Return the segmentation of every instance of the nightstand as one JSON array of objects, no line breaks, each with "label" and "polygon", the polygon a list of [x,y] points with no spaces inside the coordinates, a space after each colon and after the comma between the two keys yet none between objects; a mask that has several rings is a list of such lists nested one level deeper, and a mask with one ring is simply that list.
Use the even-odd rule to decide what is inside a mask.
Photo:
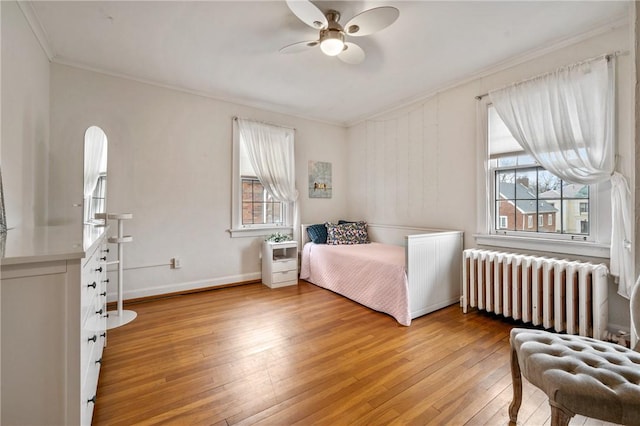
[{"label": "nightstand", "polygon": [[262,282],[270,288],[274,288],[298,284],[298,266],[297,241],[275,242],[264,241],[262,249]]}]

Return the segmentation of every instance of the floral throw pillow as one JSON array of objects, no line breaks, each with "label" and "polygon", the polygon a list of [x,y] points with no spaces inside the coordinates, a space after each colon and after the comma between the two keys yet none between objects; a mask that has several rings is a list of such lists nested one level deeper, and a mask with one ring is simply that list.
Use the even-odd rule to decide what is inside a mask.
[{"label": "floral throw pillow", "polygon": [[326,223],[327,233],[327,244],[333,245],[348,244],[364,244],[369,243],[367,228],[367,223],[363,221],[350,223],[340,224]]}]

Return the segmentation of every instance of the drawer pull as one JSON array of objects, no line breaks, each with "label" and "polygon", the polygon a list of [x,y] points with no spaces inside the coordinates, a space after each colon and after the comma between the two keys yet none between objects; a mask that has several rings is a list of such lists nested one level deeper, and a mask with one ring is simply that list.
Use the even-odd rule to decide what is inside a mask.
[{"label": "drawer pull", "polygon": [[105,298],[107,294],[106,291],[102,293],[100,293],[100,296],[105,296]]},{"label": "drawer pull", "polygon": [[95,404],[96,402],[96,396],[95,394],[92,398],[87,400],[87,403],[91,403]]},{"label": "drawer pull", "polygon": [[101,364],[102,362],[102,358],[101,358],[97,360],[96,359],[95,364]]},{"label": "drawer pull", "polygon": [[106,332],[104,332],[100,334],[101,339],[102,338],[106,338]]},{"label": "drawer pull", "polygon": [[103,269],[102,266],[100,267],[95,269],[96,272],[102,272]]},{"label": "drawer pull", "polygon": [[106,280],[102,280],[103,283],[109,283],[109,279],[104,279]]},{"label": "drawer pull", "polygon": [[105,249],[103,249],[102,252],[105,253],[109,253],[109,248]]},{"label": "drawer pull", "polygon": [[106,256],[98,258],[102,261],[106,261],[107,259],[107,257]]},{"label": "drawer pull", "polygon": [[88,338],[88,341],[91,341],[95,343],[97,340],[97,335],[94,335],[90,338]]},{"label": "drawer pull", "polygon": [[94,280],[94,282],[86,286],[89,287],[93,288],[95,289],[97,285],[97,284]]},{"label": "drawer pull", "polygon": [[99,309],[98,311],[94,312],[99,315],[102,315],[103,311],[102,307],[101,309]]}]

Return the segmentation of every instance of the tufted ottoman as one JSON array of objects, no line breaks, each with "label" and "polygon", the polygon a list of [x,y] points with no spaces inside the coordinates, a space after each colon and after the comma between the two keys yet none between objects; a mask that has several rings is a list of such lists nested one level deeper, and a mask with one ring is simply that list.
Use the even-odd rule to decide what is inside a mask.
[{"label": "tufted ottoman", "polygon": [[567,425],[572,417],[576,414],[625,425],[640,425],[640,354],[622,346],[585,337],[555,334],[544,331],[514,328],[510,334],[511,352],[511,367],[514,395],[513,400],[509,408],[510,424],[515,426],[522,397],[522,383],[521,374],[548,396],[551,409],[551,425]]}]

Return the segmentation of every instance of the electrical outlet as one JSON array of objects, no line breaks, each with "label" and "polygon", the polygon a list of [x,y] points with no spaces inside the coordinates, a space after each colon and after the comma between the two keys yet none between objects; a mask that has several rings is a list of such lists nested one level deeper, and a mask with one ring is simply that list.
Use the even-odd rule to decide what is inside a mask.
[{"label": "electrical outlet", "polygon": [[181,268],[181,259],[179,257],[175,257],[170,260],[171,265],[172,270],[173,269],[177,269]]}]

